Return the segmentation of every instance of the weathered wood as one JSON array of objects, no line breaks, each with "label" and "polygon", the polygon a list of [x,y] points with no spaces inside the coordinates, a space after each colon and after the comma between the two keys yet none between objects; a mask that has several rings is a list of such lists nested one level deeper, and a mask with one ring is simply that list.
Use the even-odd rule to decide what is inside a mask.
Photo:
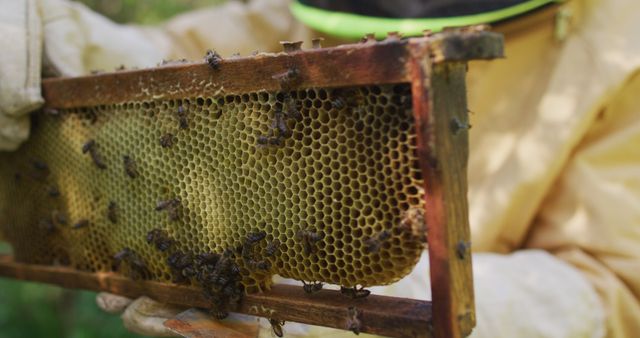
[{"label": "weathered wood", "polygon": [[[392,297],[371,295],[363,299],[350,299],[333,290],[324,290],[312,295],[305,294],[301,286],[281,285],[274,285],[271,290],[263,293],[246,295],[236,312],[245,314],[347,330],[348,308],[352,306],[360,310],[361,332],[397,337],[428,337],[427,326],[431,318],[431,302]],[[56,266],[40,266],[13,262],[12,256],[0,255],[0,276],[39,282],[45,282],[67,288],[109,292],[133,298],[145,295],[161,302],[189,307],[209,308],[210,304],[199,288],[146,281],[135,281],[117,274],[100,272],[96,273],[81,272],[73,269]]]},{"label": "weathered wood", "polygon": [[440,34],[434,35],[429,44],[431,57],[434,64],[445,62],[462,61],[485,59],[486,60],[504,56],[502,37],[495,34],[490,34],[484,31],[471,29],[461,32],[459,31],[446,31]]},{"label": "weathered wood", "polygon": [[409,82],[405,72],[406,50],[407,40],[398,40],[371,44],[358,44],[288,53],[267,54],[250,57],[225,59],[214,70],[203,61],[138,70],[124,71],[72,78],[47,79],[43,81],[43,94],[47,107],[60,108],[82,107],[133,101],[213,96],[245,93],[264,90],[269,91],[281,90],[278,77],[293,69],[299,74],[294,77],[295,88],[351,86],[359,85]]},{"label": "weathered wood", "polygon": [[428,46],[416,44],[411,46],[413,51],[412,84],[412,91],[416,134],[421,168],[425,178],[425,204],[430,258],[433,310],[433,337],[452,338],[467,336],[475,325],[475,319],[470,247],[470,234],[468,222],[466,173],[468,153],[468,118],[466,102],[465,85],[466,62],[434,64],[431,58],[432,52]]},{"label": "weathered wood", "polygon": [[181,64],[171,64],[155,68],[114,72],[73,78],[55,78],[43,80],[42,90],[46,106],[52,108],[73,108],[144,100],[165,99],[236,94],[263,90],[274,91],[281,89],[278,76],[294,68],[298,73],[294,88],[331,87],[411,82],[407,68],[410,64],[409,41],[413,44],[434,45],[433,51],[438,62],[476,59],[488,59],[502,56],[502,36],[484,31],[457,31],[443,33],[423,38],[414,38],[406,40],[390,39],[375,43],[352,44],[331,48],[312,49],[286,53],[268,54],[227,59],[220,62],[217,69],[213,69],[203,61]]}]

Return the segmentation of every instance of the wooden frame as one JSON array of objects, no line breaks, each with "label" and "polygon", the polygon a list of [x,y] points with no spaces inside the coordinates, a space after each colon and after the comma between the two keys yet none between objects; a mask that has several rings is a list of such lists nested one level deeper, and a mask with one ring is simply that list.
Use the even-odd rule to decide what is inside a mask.
[{"label": "wooden frame", "polygon": [[[357,44],[300,51],[295,44],[284,45],[286,52],[234,58],[222,61],[216,71],[204,63],[172,64],[150,69],[125,71],[84,77],[47,79],[43,81],[43,92],[47,108],[70,108],[109,104],[152,97],[166,99],[202,95],[208,96],[262,90],[277,91],[280,84],[274,76],[295,67],[299,73],[298,87],[328,87],[396,83],[411,83],[413,107],[421,169],[425,178],[426,218],[431,270],[432,302],[372,295],[363,299],[349,300],[335,291],[325,290],[313,295],[304,294],[301,287],[277,285],[268,292],[246,296],[237,312],[265,317],[344,329],[347,325],[347,308],[354,305],[360,310],[361,331],[388,336],[463,337],[470,333],[475,324],[474,302],[466,195],[466,164],[468,153],[468,119],[465,94],[466,61],[474,59],[490,59],[502,56],[502,36],[471,28],[404,40],[393,34],[381,42],[369,40]],[[14,262],[10,256],[0,256],[0,276],[49,283],[67,287],[110,292],[130,297],[146,295],[163,302],[186,306],[209,307],[208,302],[197,288],[131,280],[115,273],[86,273],[63,267],[28,265]]]}]

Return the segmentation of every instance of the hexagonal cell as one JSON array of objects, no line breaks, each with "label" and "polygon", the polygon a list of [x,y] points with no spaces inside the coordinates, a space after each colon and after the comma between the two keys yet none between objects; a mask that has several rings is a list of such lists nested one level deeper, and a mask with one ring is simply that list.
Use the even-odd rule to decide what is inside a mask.
[{"label": "hexagonal cell", "polygon": [[[248,293],[269,287],[271,275],[345,285],[375,285],[391,283],[408,273],[421,255],[424,237],[419,233],[423,216],[405,217],[409,210],[424,210],[423,183],[417,160],[408,85],[331,89],[310,89],[284,93],[255,92],[238,95],[143,101],[64,110],[57,117],[38,113],[31,139],[17,152],[0,154],[0,183],[5,187],[0,196],[0,206],[10,199],[16,208],[0,212],[15,223],[0,225],[0,230],[11,240],[17,258],[24,262],[67,264],[86,271],[105,271],[113,269],[113,256],[128,247],[145,263],[152,279],[169,283],[175,278],[166,261],[175,251],[197,253],[230,251],[244,273],[241,280]],[[243,257],[242,248],[251,232],[266,231],[266,239],[255,245],[252,259],[258,259],[275,239],[281,247],[269,257],[270,267],[259,270]],[[148,231],[162,228],[174,242],[165,252],[146,242]],[[386,241],[375,254],[366,253],[364,241],[385,229],[392,229],[393,238]],[[133,179],[126,175],[121,158],[126,155],[134,159],[140,175]],[[110,222],[106,209],[110,200],[118,202],[118,221]],[[82,153],[84,143],[95,140],[94,152]],[[60,196],[49,196],[47,190],[55,184]],[[285,113],[289,107],[296,107],[301,116]],[[96,165],[95,157],[107,164],[104,170]],[[171,144],[159,141],[169,133]],[[84,219],[89,224],[74,229]],[[120,268],[127,275],[130,269]]]}]

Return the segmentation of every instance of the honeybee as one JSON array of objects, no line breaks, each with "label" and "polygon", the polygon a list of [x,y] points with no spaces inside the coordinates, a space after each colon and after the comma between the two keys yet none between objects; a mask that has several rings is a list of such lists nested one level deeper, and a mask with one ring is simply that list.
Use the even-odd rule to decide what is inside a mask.
[{"label": "honeybee", "polygon": [[123,159],[125,172],[128,176],[132,178],[136,178],[138,175],[137,167],[135,161],[129,156],[124,154]]},{"label": "honeybee", "polygon": [[354,334],[359,335],[361,326],[361,322],[358,317],[359,317],[360,311],[355,307],[349,307],[347,313],[348,314],[347,321],[347,329],[352,331]]},{"label": "honeybee", "polygon": [[122,262],[130,253],[130,250],[127,246],[113,256],[114,261],[113,266],[113,270],[118,270]]},{"label": "honeybee", "polygon": [[262,231],[257,232],[249,233],[246,238],[242,246],[241,253],[243,258],[248,262],[252,262],[253,258],[253,247],[256,243],[260,241],[266,237],[266,232]]},{"label": "honeybee", "polygon": [[279,147],[277,146],[281,146],[283,143],[283,139],[281,136],[277,136],[269,139],[269,145]]},{"label": "honeybee", "polygon": [[131,271],[131,277],[134,279],[148,279],[150,276],[150,272],[147,267],[145,263],[140,256],[131,249],[125,246],[121,251],[117,253],[113,256],[114,262],[113,268],[117,271],[119,268],[122,262],[126,262],[129,266]]},{"label": "honeybee", "polygon": [[51,213],[51,220],[53,221],[54,225],[67,225],[67,219],[65,215],[57,210],[54,209]]},{"label": "honeybee", "polygon": [[284,117],[284,113],[280,110],[276,110],[274,113],[274,119],[272,123],[272,130],[277,130],[277,135],[281,137],[286,138],[290,136],[291,132],[288,127],[286,123],[286,121]]},{"label": "honeybee", "polygon": [[261,261],[255,262],[254,263],[255,268],[262,270],[269,270],[271,266],[271,265],[268,261],[262,260]]},{"label": "honeybee", "polygon": [[212,309],[211,308],[210,313],[214,318],[218,320],[222,320],[228,317],[229,313],[230,312],[216,309]]},{"label": "honeybee", "polygon": [[86,227],[90,225],[89,220],[85,219],[81,219],[81,220],[75,223],[72,227],[72,229],[78,229]]},{"label": "honeybee", "polygon": [[54,108],[45,108],[43,111],[45,114],[53,116],[58,116],[60,114],[59,110],[58,110]]},{"label": "honeybee", "polygon": [[89,121],[91,124],[95,124],[97,120],[97,115],[96,111],[92,108],[91,108],[86,112],[86,116],[85,116]]},{"label": "honeybee", "polygon": [[269,323],[271,324],[272,328],[274,334],[279,337],[283,337],[283,330],[282,326],[286,325],[285,324],[285,321],[283,321],[275,319],[269,319]]},{"label": "honeybee", "polygon": [[49,167],[44,161],[38,160],[33,160],[32,163],[34,170],[30,176],[35,180],[40,181],[45,181],[48,176],[49,176],[50,172]]},{"label": "honeybee", "polygon": [[269,144],[269,142],[270,138],[267,136],[261,135],[257,137],[256,143],[260,146],[265,146]]},{"label": "honeybee", "polygon": [[365,247],[365,252],[370,253],[377,253],[386,240],[391,236],[390,232],[386,230],[385,230],[381,232],[380,232],[377,237],[366,238],[364,241]]},{"label": "honeybee", "polygon": [[102,169],[106,169],[106,165],[104,161],[97,151],[96,148],[96,144],[95,140],[91,139],[90,138],[82,147],[82,152],[83,154],[88,152],[90,155],[94,163],[98,168]]},{"label": "honeybee", "polygon": [[282,73],[272,76],[272,78],[278,81],[282,90],[289,90],[294,87],[299,81],[299,73],[298,69],[294,67],[295,68],[290,68],[286,71]]},{"label": "honeybee", "polygon": [[145,240],[149,243],[153,243],[157,249],[164,252],[170,248],[174,242],[168,235],[166,231],[156,228],[148,232]]},{"label": "honeybee", "polygon": [[49,171],[49,167],[44,161],[38,160],[34,160],[32,163],[33,167],[37,170],[44,171]]},{"label": "honeybee", "polygon": [[467,242],[461,241],[456,245],[456,252],[459,259],[464,259],[467,255],[470,250],[471,246],[471,242]]},{"label": "honeybee", "polygon": [[48,195],[51,197],[58,197],[60,196],[60,192],[57,186],[56,185],[52,185],[48,190]]},{"label": "honeybee", "polygon": [[370,294],[370,290],[367,290],[362,287],[358,288],[355,286],[352,288],[348,288],[341,286],[340,292],[344,295],[349,297],[353,299],[360,298],[364,298],[366,297]]},{"label": "honeybee", "polygon": [[278,250],[280,246],[280,241],[277,239],[275,239],[267,245],[265,249],[265,255],[268,257],[270,257],[274,255]]},{"label": "honeybee", "polygon": [[291,118],[297,121],[302,121],[303,117],[301,113],[297,108],[294,102],[292,102],[287,106],[287,110],[286,114],[287,118]]},{"label": "honeybee", "polygon": [[303,282],[303,290],[308,294],[312,294],[321,291],[323,287],[323,283],[319,282],[314,282],[316,283],[310,282],[312,283],[306,283],[303,279],[302,284]]},{"label": "honeybee", "polygon": [[252,245],[264,239],[266,236],[267,235],[265,231],[257,231],[255,232],[249,233],[246,239],[245,243]]},{"label": "honeybee", "polygon": [[308,255],[315,252],[317,242],[321,241],[325,236],[309,230],[304,229],[299,231],[296,235],[296,239],[301,240],[302,242],[305,254]]},{"label": "honeybee", "polygon": [[222,291],[223,295],[228,298],[229,306],[233,308],[237,306],[242,297],[242,293],[243,289],[233,284],[227,284]]},{"label": "honeybee", "polygon": [[174,135],[170,133],[165,133],[167,134],[162,135],[160,139],[160,144],[163,148],[167,148],[173,146],[175,140]]},{"label": "honeybee", "polygon": [[91,139],[87,141],[83,144],[83,145],[81,149],[83,154],[84,154],[90,151],[95,145],[95,140]]},{"label": "honeybee", "polygon": [[215,266],[220,258],[219,254],[208,252],[210,253],[202,253],[197,255],[194,259],[194,263],[198,266],[212,265]]},{"label": "honeybee", "polygon": [[206,63],[213,69],[215,70],[219,69],[219,66],[222,60],[222,57],[216,52],[212,50],[207,50],[204,58]]},{"label": "honeybee", "polygon": [[193,260],[191,254],[186,254],[180,251],[176,251],[167,258],[167,261],[168,265],[172,268],[179,269],[183,269],[192,264]]},{"label": "honeybee", "polygon": [[183,271],[193,265],[193,260],[191,254],[186,254],[180,251],[176,251],[170,255],[167,259],[167,264],[172,272],[173,278],[173,282],[179,284],[184,283],[189,281],[187,277],[184,276]]},{"label": "honeybee", "polygon": [[331,103],[333,108],[336,109],[340,109],[344,108],[346,104],[345,103],[344,99],[340,97],[338,97],[331,101]]},{"label": "honeybee", "polygon": [[177,115],[179,123],[179,128],[182,129],[187,129],[188,127],[188,122],[186,114],[186,112],[183,107],[184,106],[179,106],[178,108]]},{"label": "honeybee", "polygon": [[116,223],[117,223],[118,216],[117,215],[117,206],[115,202],[114,201],[110,201],[108,205],[107,212],[107,217],[110,222],[115,224]]},{"label": "honeybee", "polygon": [[166,200],[162,200],[157,203],[155,210],[160,211],[166,210],[170,221],[175,221],[179,219],[179,209],[181,201],[177,198]]},{"label": "honeybee", "polygon": [[263,135],[258,136],[258,137],[256,142],[259,147],[272,146],[281,146],[283,143],[283,137],[280,135],[272,137],[265,136]]}]

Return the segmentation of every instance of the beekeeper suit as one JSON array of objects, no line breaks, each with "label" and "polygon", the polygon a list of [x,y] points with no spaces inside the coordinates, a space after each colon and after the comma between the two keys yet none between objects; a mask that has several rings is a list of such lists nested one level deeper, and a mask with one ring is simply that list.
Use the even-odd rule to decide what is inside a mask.
[{"label": "beekeeper suit", "polygon": [[[495,28],[506,34],[506,60],[470,63],[468,78],[468,94],[472,128],[470,132],[469,193],[477,319],[473,337],[637,337],[640,333],[640,102],[640,2],[620,0],[574,0],[530,12]],[[211,47],[226,57],[237,51],[245,56],[255,50],[278,51],[278,40],[305,40],[319,35],[291,16],[288,1],[255,0],[247,3],[233,2],[176,17],[161,27],[150,28],[116,25],[79,4],[61,0],[0,0],[0,149],[15,150],[28,136],[28,113],[41,105],[40,73],[70,76],[85,74],[94,69],[110,70],[121,64],[140,67],[153,66],[163,59],[199,59]],[[133,301],[102,293],[98,298],[99,305],[110,312],[124,310],[123,322],[131,330],[151,335],[171,334],[161,323],[180,311],[145,298]],[[412,274],[390,287],[373,288],[375,293],[429,299],[428,260],[423,258]],[[284,328],[288,336],[351,336],[350,332],[287,323]],[[270,336],[268,323],[262,322],[261,336]],[[306,23],[322,31],[322,19]],[[334,31],[344,36],[344,29]]]}]

